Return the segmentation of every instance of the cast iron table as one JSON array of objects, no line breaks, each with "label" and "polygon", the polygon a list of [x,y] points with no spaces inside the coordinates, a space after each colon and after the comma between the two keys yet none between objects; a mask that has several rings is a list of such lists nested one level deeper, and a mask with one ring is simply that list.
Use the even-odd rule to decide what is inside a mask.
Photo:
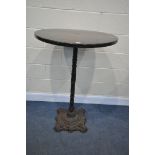
[{"label": "cast iron table", "polygon": [[54,129],[57,131],[70,131],[68,132],[77,131],[85,132],[87,131],[87,127],[85,125],[86,121],[85,114],[85,110],[83,109],[75,109],[74,104],[75,87],[76,77],[76,70],[77,62],[78,48],[96,48],[110,46],[116,43],[117,43],[118,39],[117,37],[111,34],[100,32],[81,30],[61,29],[43,29],[35,32],[35,37],[41,41],[51,44],[62,46],[71,47],[73,48],[72,68],[71,79],[70,101],[68,109],[59,108],[57,111],[56,124]]}]

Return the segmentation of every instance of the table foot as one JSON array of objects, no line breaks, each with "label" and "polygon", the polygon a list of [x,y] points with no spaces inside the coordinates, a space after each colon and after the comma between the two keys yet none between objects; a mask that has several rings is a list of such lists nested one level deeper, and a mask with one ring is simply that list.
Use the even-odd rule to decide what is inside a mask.
[{"label": "table foot", "polygon": [[56,125],[54,129],[58,132],[63,131],[73,132],[74,131],[86,132],[87,131],[87,127],[85,126],[86,120],[85,114],[85,110],[81,108],[82,109],[76,109],[72,112],[71,112],[67,109],[66,109],[61,108],[57,110]]}]

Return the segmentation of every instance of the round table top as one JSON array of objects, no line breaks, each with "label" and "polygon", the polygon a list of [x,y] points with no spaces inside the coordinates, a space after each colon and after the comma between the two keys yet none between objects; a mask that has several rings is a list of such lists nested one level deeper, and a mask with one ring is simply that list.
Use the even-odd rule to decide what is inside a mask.
[{"label": "round table top", "polygon": [[40,30],[37,30],[35,33],[35,37],[40,40],[44,42],[56,45],[71,47],[86,48],[93,48],[110,46],[116,43],[117,43],[118,39],[117,37],[111,34],[101,32],[91,31],[81,30],[63,29],[44,29]]}]

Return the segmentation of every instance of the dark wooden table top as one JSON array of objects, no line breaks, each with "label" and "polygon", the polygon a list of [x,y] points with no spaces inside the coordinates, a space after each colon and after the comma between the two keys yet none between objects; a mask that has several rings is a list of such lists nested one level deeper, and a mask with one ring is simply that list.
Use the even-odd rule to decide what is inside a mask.
[{"label": "dark wooden table top", "polygon": [[117,37],[111,34],[101,32],[91,31],[81,30],[63,29],[44,29],[40,30],[37,30],[35,33],[35,37],[41,41],[52,44],[57,45],[70,47],[85,48],[93,48],[110,46],[116,43],[117,43],[118,39]]}]

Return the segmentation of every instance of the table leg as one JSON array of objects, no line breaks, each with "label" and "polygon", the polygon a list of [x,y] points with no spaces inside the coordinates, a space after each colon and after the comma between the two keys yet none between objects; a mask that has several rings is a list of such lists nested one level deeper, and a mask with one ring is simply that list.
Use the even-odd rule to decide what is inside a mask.
[{"label": "table leg", "polygon": [[69,111],[72,112],[73,112],[74,108],[74,102],[75,88],[76,76],[76,72],[77,62],[78,48],[76,47],[74,47],[73,50],[72,65],[71,81],[71,87],[70,96],[70,100]]},{"label": "table leg", "polygon": [[85,114],[85,110],[81,108],[82,109],[75,109],[74,104],[75,87],[76,77],[77,58],[78,52],[78,48],[74,46],[73,51],[72,65],[71,82],[70,99],[69,108],[67,109],[60,108],[57,110],[56,125],[54,129],[59,132],[60,131],[67,131],[71,132],[76,131],[86,132],[87,131],[87,127],[85,126],[86,120]]}]

